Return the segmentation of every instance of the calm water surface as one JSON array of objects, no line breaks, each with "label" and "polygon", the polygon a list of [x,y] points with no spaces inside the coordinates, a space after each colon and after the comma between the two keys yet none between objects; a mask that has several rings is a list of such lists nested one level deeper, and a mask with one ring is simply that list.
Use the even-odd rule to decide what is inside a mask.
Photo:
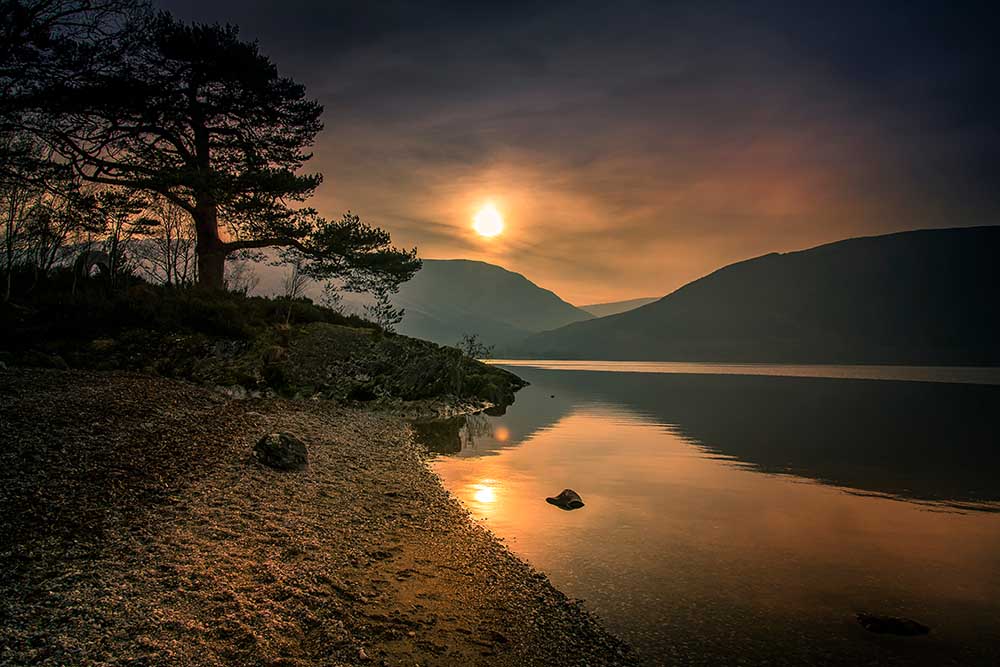
[{"label": "calm water surface", "polygon": [[[532,383],[502,417],[481,416],[417,427],[426,443],[440,453],[434,467],[449,488],[512,549],[544,572],[567,594],[584,599],[610,628],[630,640],[650,664],[1000,664],[1000,449],[996,433],[1000,411],[1000,386],[955,383],[710,374],[551,370],[523,367],[511,369]],[[908,616],[933,627],[929,638],[898,638],[869,634],[853,618],[858,610]],[[579,492],[587,506],[567,513],[543,502],[567,486]]]}]

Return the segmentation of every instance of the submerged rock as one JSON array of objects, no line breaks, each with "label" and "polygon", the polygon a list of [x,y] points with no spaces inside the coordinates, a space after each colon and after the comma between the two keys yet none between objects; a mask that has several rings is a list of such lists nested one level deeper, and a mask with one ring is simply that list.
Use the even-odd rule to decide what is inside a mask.
[{"label": "submerged rock", "polygon": [[861,612],[856,615],[859,622],[867,631],[882,634],[890,634],[902,636],[917,636],[926,635],[930,632],[930,628],[914,620],[905,618],[878,615]]},{"label": "submerged rock", "polygon": [[585,505],[580,496],[574,491],[570,489],[564,489],[561,493],[554,497],[547,497],[546,502],[567,511],[581,508]]},{"label": "submerged rock", "polygon": [[254,456],[260,462],[269,467],[281,470],[295,470],[305,467],[307,463],[307,452],[305,444],[292,434],[285,432],[267,434],[259,440],[254,449]]}]

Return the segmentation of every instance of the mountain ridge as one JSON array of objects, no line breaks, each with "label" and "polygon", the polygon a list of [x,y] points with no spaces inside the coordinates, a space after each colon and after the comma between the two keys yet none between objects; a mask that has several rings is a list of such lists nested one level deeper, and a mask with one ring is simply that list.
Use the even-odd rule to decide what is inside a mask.
[{"label": "mountain ridge", "polygon": [[603,317],[629,311],[648,304],[658,300],[663,297],[643,297],[612,302],[598,303],[579,306],[577,307],[589,313],[595,317]]},{"label": "mountain ridge", "polygon": [[559,297],[555,292],[539,286],[521,274],[497,265],[477,260],[459,259],[425,259],[423,267],[393,298],[395,304],[405,309],[406,313],[398,328],[404,334],[444,344],[454,344],[465,334],[476,334],[488,345],[504,346],[521,340],[532,334],[594,317]]},{"label": "mountain ridge", "polygon": [[1000,364],[995,338],[999,319],[992,292],[999,274],[992,261],[1000,249],[1000,226],[984,226],[912,231],[847,239],[802,250],[767,254],[730,264],[687,284],[659,300],[636,309],[534,335],[510,351],[516,355],[544,358],[756,362]]}]

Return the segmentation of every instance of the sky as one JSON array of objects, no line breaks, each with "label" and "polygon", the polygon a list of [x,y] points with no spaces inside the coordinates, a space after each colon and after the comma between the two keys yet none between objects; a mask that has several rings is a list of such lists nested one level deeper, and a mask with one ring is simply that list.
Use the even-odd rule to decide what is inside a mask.
[{"label": "sky", "polygon": [[[156,4],[189,21],[232,23],[325,106],[324,124],[308,168],[325,176],[312,204],[329,218],[349,210],[392,233],[394,242],[427,258],[467,258],[499,263],[578,305],[665,294],[730,262],[852,237],[921,228],[998,224],[1000,133],[1000,60],[990,4],[978,3],[617,2],[381,2],[205,0],[161,0]],[[473,216],[488,201],[504,215],[505,232],[491,240],[472,230]]]}]

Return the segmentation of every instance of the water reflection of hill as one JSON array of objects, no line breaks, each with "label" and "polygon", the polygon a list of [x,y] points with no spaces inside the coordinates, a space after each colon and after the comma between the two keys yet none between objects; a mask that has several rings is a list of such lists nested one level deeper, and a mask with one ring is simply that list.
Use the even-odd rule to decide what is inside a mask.
[{"label": "water reflection of hill", "polygon": [[792,474],[865,492],[886,493],[905,498],[959,503],[1000,501],[1000,447],[995,446],[997,417],[1000,413],[1000,386],[772,377],[675,375],[573,371],[569,372],[519,368],[515,371],[531,383],[505,417],[493,422],[509,431],[503,443],[484,437],[480,448],[464,455],[480,455],[521,442],[536,430],[550,426],[581,402],[603,402],[621,405],[660,424],[672,426],[681,434],[713,452],[737,458],[762,472]]}]

